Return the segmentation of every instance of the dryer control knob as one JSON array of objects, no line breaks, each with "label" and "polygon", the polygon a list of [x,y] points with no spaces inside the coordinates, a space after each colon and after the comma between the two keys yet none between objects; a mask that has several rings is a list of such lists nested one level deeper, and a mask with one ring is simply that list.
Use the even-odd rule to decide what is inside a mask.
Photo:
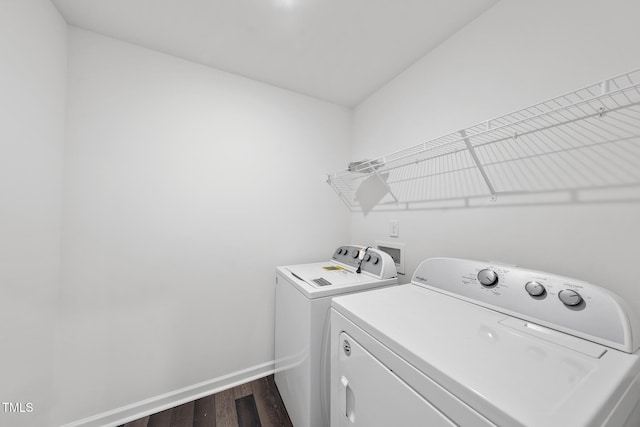
[{"label": "dryer control knob", "polygon": [[369,262],[371,260],[372,256],[369,254],[367,254],[365,258],[365,262]]},{"label": "dryer control knob", "polygon": [[498,282],[498,275],[495,271],[488,269],[483,269],[478,273],[477,277],[481,284],[486,287],[490,287],[496,285]]},{"label": "dryer control knob", "polygon": [[359,250],[358,249],[354,249],[352,253],[352,257],[355,259],[358,258],[359,254]]},{"label": "dryer control knob", "polygon": [[558,297],[565,305],[570,306],[576,306],[580,304],[583,300],[580,294],[573,290],[569,289],[566,289],[559,292]]},{"label": "dryer control knob", "polygon": [[378,263],[380,260],[377,256],[373,256],[371,261],[374,265],[378,264]]},{"label": "dryer control knob", "polygon": [[531,281],[526,283],[525,288],[529,295],[536,297],[537,296],[542,296],[545,292],[546,291],[543,285],[538,282],[534,281]]}]

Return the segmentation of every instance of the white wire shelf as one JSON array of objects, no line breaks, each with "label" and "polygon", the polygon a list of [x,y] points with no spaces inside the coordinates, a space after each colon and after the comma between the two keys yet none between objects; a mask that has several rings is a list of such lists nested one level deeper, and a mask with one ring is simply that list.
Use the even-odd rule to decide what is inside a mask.
[{"label": "white wire shelf", "polygon": [[640,185],[640,68],[549,100],[441,137],[374,159],[353,164],[349,168],[329,174],[327,181],[351,210],[369,210],[371,202],[362,196],[363,182],[374,180],[386,190],[375,198],[378,207],[399,205],[406,209],[417,203],[487,196],[494,200],[501,195],[507,195],[619,187]]}]

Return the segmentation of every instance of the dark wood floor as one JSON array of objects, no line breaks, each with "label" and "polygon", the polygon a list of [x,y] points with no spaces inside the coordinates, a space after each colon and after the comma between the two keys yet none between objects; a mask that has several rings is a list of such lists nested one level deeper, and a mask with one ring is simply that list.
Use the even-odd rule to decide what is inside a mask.
[{"label": "dark wood floor", "polygon": [[270,376],[253,381],[216,394],[205,397],[125,424],[119,427],[292,427],[292,425],[276,386],[272,374]]}]

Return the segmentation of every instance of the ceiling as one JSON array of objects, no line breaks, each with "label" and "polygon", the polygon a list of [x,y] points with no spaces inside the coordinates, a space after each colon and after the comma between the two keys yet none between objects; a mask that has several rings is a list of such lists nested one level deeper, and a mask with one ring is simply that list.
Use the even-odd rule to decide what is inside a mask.
[{"label": "ceiling", "polygon": [[69,24],[202,64],[342,105],[353,107],[446,39],[495,4],[497,0],[52,0]]}]

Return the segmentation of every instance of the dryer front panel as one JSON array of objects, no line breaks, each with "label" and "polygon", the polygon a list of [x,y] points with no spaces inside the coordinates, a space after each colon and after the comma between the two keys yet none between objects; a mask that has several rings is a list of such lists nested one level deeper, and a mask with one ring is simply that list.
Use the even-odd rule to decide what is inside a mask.
[{"label": "dryer front panel", "polygon": [[336,412],[332,417],[334,427],[342,426],[385,427],[396,425],[409,426],[427,425],[431,427],[451,427],[456,425],[452,422],[360,345],[354,338],[344,332],[339,335],[339,365],[336,373],[339,379],[339,391],[332,401],[331,410]]}]

